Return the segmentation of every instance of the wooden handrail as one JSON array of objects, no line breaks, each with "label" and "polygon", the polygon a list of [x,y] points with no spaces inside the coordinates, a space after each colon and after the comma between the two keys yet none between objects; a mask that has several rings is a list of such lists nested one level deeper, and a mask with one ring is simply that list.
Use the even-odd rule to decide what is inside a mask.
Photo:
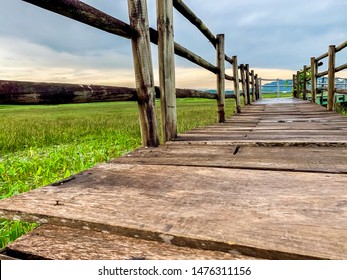
[{"label": "wooden handrail", "polygon": [[336,48],[336,52],[338,52],[342,50],[347,47],[347,41],[344,42],[338,46]]},{"label": "wooden handrail", "polygon": [[214,47],[216,47],[217,41],[216,37],[208,28],[196,14],[181,0],[173,0],[173,5],[178,12],[180,13],[189,21],[200,30],[200,31],[211,43]]},{"label": "wooden handrail", "polygon": [[[335,65],[336,61],[336,53],[346,48],[347,46],[347,40],[337,47],[334,45],[329,46],[329,51],[316,58],[314,57],[311,58],[310,66],[304,66],[304,70],[296,73],[298,74],[292,78],[297,80],[297,84],[296,89],[300,96],[300,88],[304,89],[302,91],[305,99],[306,91],[305,89],[306,85],[306,79],[300,79],[300,74],[304,73],[304,77],[306,75],[308,70],[311,70],[311,77],[310,79],[312,84],[311,88],[311,92],[312,96],[311,101],[315,103],[316,93],[322,88],[317,88],[317,79],[324,76],[328,75],[328,88],[327,86],[328,95],[327,110],[332,111],[335,105],[334,103],[335,93],[339,93],[346,94],[347,90],[343,89],[337,89],[335,85],[335,74],[343,70],[347,69],[347,63],[337,66]],[[328,70],[322,72],[318,72],[318,67],[324,63],[319,60],[321,60],[328,57]],[[299,85],[303,85],[301,88]]]},{"label": "wooden handrail", "polygon": [[347,69],[347,63],[345,64],[344,64],[340,66],[335,68],[335,72],[339,72],[343,70]]},{"label": "wooden handrail", "polygon": [[[195,26],[196,26],[201,33],[210,41],[212,45],[216,48],[217,41],[216,37],[196,14],[181,0],[173,0],[173,4],[176,10],[190,22]],[[233,62],[232,58],[225,54],[225,60],[232,64],[233,64]]]},{"label": "wooden handrail", "polygon": [[[173,8],[174,8],[190,21],[211,43],[216,49],[218,58],[216,66],[207,61],[203,58],[179,44],[173,41],[173,24],[165,25],[164,23],[169,17],[157,14],[157,29],[161,32],[166,29],[165,34],[159,34],[157,30],[148,27],[148,16],[146,0],[128,0],[130,25],[78,0],[58,0],[54,1],[44,0],[23,0],[23,1],[67,17],[104,31],[128,39],[132,41],[134,64],[140,113],[142,141],[143,145],[154,146],[158,145],[158,134],[156,128],[156,121],[154,111],[154,87],[152,74],[153,70],[150,48],[148,44],[153,43],[162,48],[164,43],[166,49],[166,42],[165,35],[172,36],[169,42],[173,44],[172,53],[180,56],[205,69],[217,75],[218,76],[219,100],[225,99],[225,88],[222,84],[227,80],[232,81],[237,84],[242,81],[243,93],[246,99],[246,104],[250,104],[250,83],[252,86],[253,100],[257,99],[256,90],[258,76],[254,72],[250,72],[248,63],[245,67],[240,67],[241,79],[238,78],[238,73],[237,56],[231,57],[224,53],[224,47],[221,46],[224,35],[222,34],[215,36],[208,28],[182,0],[167,0],[164,4],[157,0],[157,11],[171,16]],[[159,61],[161,61],[166,65],[174,61],[171,52],[162,49],[159,53]],[[234,77],[225,73],[225,60],[233,65]],[[169,134],[165,135],[164,140],[171,140],[176,136],[174,127]],[[173,79],[172,85],[168,86],[171,95],[174,96],[175,83]],[[175,117],[173,113],[169,125],[164,122],[164,125],[172,126]],[[165,77],[159,80],[164,81],[167,77],[171,77],[169,71],[165,71]],[[220,113],[223,105],[223,101],[218,103]],[[238,112],[241,111],[240,101],[238,95]],[[224,117],[220,114],[220,121],[224,121]],[[169,110],[164,109],[164,115]],[[175,105],[167,105],[171,108]]]},{"label": "wooden handrail", "polygon": [[45,0],[22,0],[25,2],[38,6],[42,8],[67,17],[104,31],[119,36],[130,39],[133,37],[138,35],[136,31],[130,27],[130,25],[103,12],[78,0],[57,0],[53,1]]},{"label": "wooden handrail", "polygon": [[317,61],[319,61],[327,57],[328,57],[328,52],[325,53],[315,59]]}]

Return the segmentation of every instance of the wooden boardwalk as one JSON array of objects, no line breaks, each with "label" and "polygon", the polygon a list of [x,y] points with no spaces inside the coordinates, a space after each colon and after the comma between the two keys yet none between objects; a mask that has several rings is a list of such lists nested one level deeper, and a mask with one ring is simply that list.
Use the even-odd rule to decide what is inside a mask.
[{"label": "wooden boardwalk", "polygon": [[0,201],[0,217],[40,222],[43,226],[7,246],[6,253],[9,257],[48,259],[347,259],[347,118],[308,102],[291,99],[261,100],[244,108],[243,112],[232,117],[225,123],[192,130],[179,136],[177,140],[155,148],[142,148],[121,158],[97,166],[79,174],[66,181]]}]

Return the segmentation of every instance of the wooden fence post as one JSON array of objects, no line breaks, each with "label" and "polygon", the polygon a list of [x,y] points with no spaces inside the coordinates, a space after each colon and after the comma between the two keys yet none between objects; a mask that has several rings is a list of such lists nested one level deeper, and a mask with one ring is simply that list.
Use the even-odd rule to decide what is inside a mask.
[{"label": "wooden fence post", "polygon": [[293,98],[296,98],[297,91],[296,86],[296,76],[297,75],[293,74],[293,89],[292,90],[293,94]]},{"label": "wooden fence post", "polygon": [[224,34],[219,34],[215,37],[217,38],[217,43],[216,47],[217,51],[217,66],[218,70],[217,77],[217,96],[218,116],[218,122],[221,123],[225,122],[225,112],[224,108],[225,104],[225,59],[224,38]]},{"label": "wooden fence post", "polygon": [[234,86],[234,93],[236,100],[236,107],[237,113],[241,113],[241,106],[240,93],[239,82],[239,78],[238,63],[237,56],[233,56],[232,58],[233,62],[233,68]]},{"label": "wooden fence post", "polygon": [[300,99],[301,92],[300,89],[300,85],[301,87],[300,82],[300,71],[297,71],[296,82],[297,93],[296,94],[296,98]]},{"label": "wooden fence post", "polygon": [[259,81],[258,74],[256,74],[255,77],[255,94],[256,100],[259,100]]},{"label": "wooden fence post", "polygon": [[246,65],[242,64],[240,66],[241,79],[242,83],[242,91],[244,98],[244,104],[247,105],[248,103],[247,95],[246,84],[245,70],[245,66]]},{"label": "wooden fence post", "polygon": [[307,100],[307,67],[305,64],[303,67],[303,100]]},{"label": "wooden fence post", "polygon": [[311,102],[315,103],[316,101],[317,83],[317,78],[318,64],[315,59],[315,57],[311,57]]},{"label": "wooden fence post", "polygon": [[152,58],[151,53],[149,28],[148,23],[147,5],[146,0],[128,0],[129,15],[130,21],[130,25],[138,32],[138,36],[132,38],[132,44],[134,65],[137,91],[140,122],[141,127],[142,145],[147,146],[155,147],[159,146],[159,137],[158,130],[155,107],[155,92],[153,74]]},{"label": "wooden fence post", "polygon": [[254,103],[256,101],[255,86],[255,75],[254,70],[251,70],[251,76],[252,92],[252,99]]},{"label": "wooden fence post", "polygon": [[336,49],[335,45],[330,45],[332,46],[329,46],[328,58],[329,62],[328,67],[328,98],[327,109],[328,111],[332,111],[334,108],[335,104],[334,100],[335,94],[335,65],[336,53]]},{"label": "wooden fence post", "polygon": [[247,64],[245,65],[246,77],[246,90],[247,100],[247,104],[249,105],[251,104],[250,91],[250,79],[249,64]]},{"label": "wooden fence post", "polygon": [[279,78],[277,78],[276,83],[277,89],[276,87],[277,94],[277,98],[281,97],[280,96],[280,83],[278,82],[280,82]]},{"label": "wooden fence post", "polygon": [[177,124],[176,101],[175,78],[175,65],[174,42],[173,17],[173,0],[161,1],[163,0],[157,0],[157,18],[158,40],[159,71],[161,104],[162,128],[163,140],[164,143],[177,137]]},{"label": "wooden fence post", "polygon": [[262,95],[262,91],[263,83],[262,78],[259,78],[259,99],[262,100],[263,99]]}]

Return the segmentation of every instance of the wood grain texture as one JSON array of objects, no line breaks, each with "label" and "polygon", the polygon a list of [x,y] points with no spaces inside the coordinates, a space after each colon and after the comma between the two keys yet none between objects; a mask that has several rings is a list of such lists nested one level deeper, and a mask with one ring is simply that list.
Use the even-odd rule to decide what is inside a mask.
[{"label": "wood grain texture", "polygon": [[329,53],[328,60],[328,95],[327,106],[327,110],[330,111],[334,110],[335,106],[334,102],[336,101],[334,100],[335,94],[335,75],[336,55],[336,50],[335,45],[331,45],[330,47],[329,45],[329,50],[328,55]]},{"label": "wood grain texture", "polygon": [[218,34],[217,37],[217,43],[216,47],[217,53],[217,66],[218,70],[217,77],[217,112],[218,112],[217,116],[217,120],[220,124],[225,122],[225,43],[224,34]]},{"label": "wood grain texture", "polygon": [[332,145],[347,146],[347,117],[332,112],[328,112],[321,106],[308,102],[291,99],[276,99],[276,101],[262,100],[257,102],[251,106],[246,106],[241,113],[226,121],[225,123],[202,129],[195,129],[179,136],[176,141],[193,144],[235,144],[258,145],[277,145],[281,146],[296,145]]},{"label": "wood grain texture", "polygon": [[175,80],[175,65],[174,42],[173,15],[173,5],[172,0],[164,1],[157,0],[157,16],[158,38],[159,75],[161,94],[161,111],[162,129],[163,143],[170,141],[177,137],[177,120],[176,103]]},{"label": "wood grain texture", "polygon": [[[229,253],[250,257],[272,259],[347,259],[347,181],[346,166],[347,128],[346,117],[338,115],[310,102],[293,99],[258,100],[224,123],[195,129],[156,149],[141,149],[120,159],[94,167],[77,175],[67,182],[52,185],[0,201],[0,217],[9,219],[30,221],[58,226],[57,231],[51,231],[47,237],[47,247],[58,249],[55,258],[61,257],[59,247],[64,237],[60,227],[70,227],[72,232],[82,231],[80,257],[71,250],[65,252],[66,256],[84,258],[92,238],[87,232],[96,231],[129,238],[138,238],[139,248],[144,240],[198,249]],[[39,236],[28,239],[15,250],[27,252],[24,243],[32,244],[30,251],[38,252],[33,246],[39,242]],[[130,245],[124,251],[129,252],[135,247]]]},{"label": "wood grain texture", "polygon": [[6,254],[13,256],[21,256],[22,258],[41,259],[70,260],[188,260],[225,260],[254,259],[251,257],[244,256],[235,252],[221,252],[205,250],[201,250],[171,245],[159,242],[121,236],[111,233],[58,226],[47,225],[43,225],[27,235],[17,240],[6,248]]},{"label": "wood grain texture", "polygon": [[123,87],[118,87],[95,85],[69,84],[59,83],[41,83],[17,81],[8,81],[0,80],[0,104],[56,104],[77,103],[98,102],[121,101],[131,101],[136,100],[136,90],[131,88]]},{"label": "wood grain texture", "polygon": [[328,173],[342,173],[347,174],[347,147],[323,147],[319,148],[315,147],[266,147],[231,145],[188,145],[190,146],[170,144],[172,145],[164,145],[159,148],[153,149],[146,149],[142,148],[112,161],[113,163],[138,164],[147,164],[185,166],[206,166],[226,168],[237,168],[255,170],[300,171],[305,172]]},{"label": "wood grain texture", "polygon": [[242,88],[242,94],[244,97],[244,102],[245,104],[249,104],[248,101],[248,99],[246,87],[246,82],[245,67],[242,63],[240,66],[240,72]]},{"label": "wood grain texture", "polygon": [[241,104],[240,91],[239,72],[238,65],[238,61],[237,56],[233,56],[232,58],[233,62],[232,67],[233,71],[234,83],[234,93],[236,100],[236,111],[237,113],[241,113]]},{"label": "wood grain texture", "polygon": [[245,94],[247,95],[247,103],[245,103],[249,105],[251,104],[250,87],[250,77],[249,64],[246,64],[245,67],[245,78],[246,90]]},{"label": "wood grain texture", "polygon": [[76,179],[59,186],[50,186],[0,201],[1,217],[21,219],[87,229],[113,232],[131,237],[138,236],[145,239],[164,242],[168,240],[174,244],[206,249],[227,251],[236,250],[242,254],[263,258],[320,258],[343,259],[347,258],[347,214],[346,207],[347,195],[345,190],[347,174],[323,174],[288,172],[258,171],[221,169],[202,167],[160,166],[156,165],[103,164],[77,175]]},{"label": "wood grain texture", "polygon": [[128,0],[129,17],[130,21],[130,26],[138,33],[138,37],[132,37],[132,45],[135,76],[138,100],[139,116],[141,129],[142,145],[147,146],[155,147],[159,146],[159,135],[155,107],[155,99],[156,95],[155,92],[153,70],[148,18],[147,5],[146,0]]}]

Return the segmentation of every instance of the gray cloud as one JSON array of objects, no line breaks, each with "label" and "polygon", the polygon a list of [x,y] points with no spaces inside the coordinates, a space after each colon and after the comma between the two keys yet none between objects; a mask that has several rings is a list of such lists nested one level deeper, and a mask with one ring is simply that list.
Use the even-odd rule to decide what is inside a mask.
[{"label": "gray cloud", "polygon": [[[289,0],[266,0],[262,1],[250,0],[246,1],[234,0],[205,1],[191,0],[184,0],[186,4],[207,24],[213,33],[224,33],[226,37],[226,49],[229,55],[238,55],[240,63],[247,63],[256,68],[275,68],[296,70],[309,61],[310,56],[317,56],[327,51],[329,44],[339,44],[347,39],[347,19],[345,15],[347,8],[347,1],[343,0]],[[32,67],[66,67],[77,72],[83,68],[92,69],[109,70],[113,68],[132,68],[131,48],[128,40],[114,36],[41,9],[21,1],[0,0],[1,4],[0,17],[0,59],[1,67],[12,65],[10,70],[15,71],[14,65],[29,67],[31,62]],[[179,14],[175,11],[175,40],[213,63],[215,59],[215,52],[213,48],[205,38]],[[89,0],[84,1],[128,23],[127,6],[127,0],[108,1]],[[156,24],[155,13],[155,0],[148,0],[150,24],[153,28]],[[192,67],[190,63],[177,57],[177,66],[182,67]],[[344,64],[347,60],[347,51],[338,55],[338,60]],[[157,64],[156,52],[153,46],[153,61]]]}]

